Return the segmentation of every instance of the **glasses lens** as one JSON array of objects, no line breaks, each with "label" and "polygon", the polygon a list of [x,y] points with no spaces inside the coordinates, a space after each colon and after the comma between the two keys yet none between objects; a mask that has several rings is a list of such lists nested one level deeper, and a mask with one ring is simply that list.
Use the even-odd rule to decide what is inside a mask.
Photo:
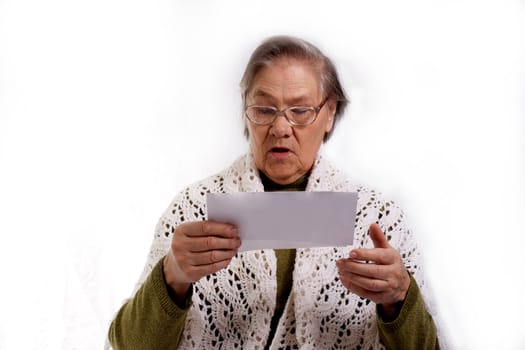
[{"label": "glasses lens", "polygon": [[275,108],[262,106],[253,106],[247,108],[246,112],[249,119],[258,124],[268,124],[272,122],[275,116],[276,112]]},{"label": "glasses lens", "polygon": [[290,119],[296,124],[300,125],[309,124],[315,119],[316,113],[314,108],[310,107],[292,107],[287,110],[287,114]]},{"label": "glasses lens", "polygon": [[[316,119],[317,113],[315,107],[308,107],[297,106],[286,109],[284,112],[288,121],[294,125],[307,125],[312,123]],[[260,125],[270,125],[275,119],[277,114],[280,113],[276,108],[268,106],[251,106],[246,109],[246,116],[253,122]]]}]

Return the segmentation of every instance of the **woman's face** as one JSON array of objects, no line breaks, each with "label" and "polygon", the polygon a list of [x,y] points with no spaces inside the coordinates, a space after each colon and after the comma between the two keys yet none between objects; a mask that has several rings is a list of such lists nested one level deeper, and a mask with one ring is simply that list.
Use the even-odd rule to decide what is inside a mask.
[{"label": "woman's face", "polygon": [[[272,124],[261,126],[246,120],[249,133],[250,146],[257,168],[262,171],[273,181],[280,184],[290,184],[305,174],[311,169],[317,153],[325,134],[332,129],[336,104],[334,100],[329,100],[321,109],[317,118],[312,124],[301,126],[291,125],[284,116],[278,116]],[[274,62],[269,66],[261,69],[255,77],[252,87],[247,96],[247,105],[271,106],[281,110],[291,106],[300,106],[317,107],[323,102],[324,96],[320,96],[320,91],[317,73],[310,63],[295,59],[283,58]]]}]

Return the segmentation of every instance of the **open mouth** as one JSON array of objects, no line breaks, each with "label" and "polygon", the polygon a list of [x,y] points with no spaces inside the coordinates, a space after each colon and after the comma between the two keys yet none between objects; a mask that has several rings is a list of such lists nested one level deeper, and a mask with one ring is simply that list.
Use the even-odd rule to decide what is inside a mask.
[{"label": "open mouth", "polygon": [[275,147],[271,149],[271,153],[274,158],[278,159],[283,160],[288,158],[290,154],[290,149],[283,147]]}]

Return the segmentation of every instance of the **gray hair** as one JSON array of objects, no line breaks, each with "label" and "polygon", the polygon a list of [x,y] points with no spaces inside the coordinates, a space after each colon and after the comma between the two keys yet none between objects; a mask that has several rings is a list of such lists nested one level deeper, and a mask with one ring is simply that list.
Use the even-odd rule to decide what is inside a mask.
[{"label": "gray hair", "polygon": [[[304,40],[289,36],[274,36],[268,38],[261,43],[251,55],[240,83],[242,99],[243,112],[247,105],[246,98],[252,87],[253,82],[258,72],[263,68],[269,66],[275,61],[281,58],[292,58],[305,61],[310,62],[319,70],[319,74],[321,94],[327,98],[337,101],[336,111],[334,117],[334,126],[330,132],[325,134],[324,141],[327,141],[331,135],[338,121],[342,116],[349,101],[341,84],[335,67],[331,60],[326,56],[314,45]],[[248,138],[248,130],[245,124],[244,134]]]}]

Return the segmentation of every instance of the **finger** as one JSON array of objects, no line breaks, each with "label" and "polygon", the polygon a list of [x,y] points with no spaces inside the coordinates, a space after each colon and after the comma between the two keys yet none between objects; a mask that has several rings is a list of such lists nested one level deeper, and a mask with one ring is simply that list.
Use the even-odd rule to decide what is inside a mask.
[{"label": "finger", "polygon": [[219,250],[231,250],[240,248],[241,242],[238,237],[230,238],[225,238],[214,236],[207,236],[205,237],[193,237],[187,240],[186,244],[188,244],[188,251],[193,252],[201,252]]},{"label": "finger", "polygon": [[200,279],[205,276],[209,275],[218,271],[228,266],[231,260],[230,259],[225,260],[206,265],[196,266],[189,268],[187,274],[190,279],[194,282],[198,281]]},{"label": "finger", "polygon": [[382,248],[374,248],[370,249],[364,248],[357,249],[353,249],[350,253],[350,260],[356,260],[357,263],[373,262],[377,264],[384,265],[391,264],[395,262],[396,252],[393,248],[386,249]]},{"label": "finger", "polygon": [[375,248],[389,248],[390,246],[386,238],[379,225],[374,223],[370,225],[369,229],[369,233],[370,237],[372,240]]},{"label": "finger", "polygon": [[237,254],[237,250],[212,250],[212,251],[196,253],[190,253],[188,256],[188,263],[193,266],[211,265],[225,260],[230,260]]},{"label": "finger", "polygon": [[336,262],[336,264],[340,272],[344,272],[362,276],[364,277],[376,279],[387,280],[392,274],[392,269],[391,265],[384,265],[372,263],[366,263],[358,262],[354,260],[350,259],[341,259]]},{"label": "finger", "polygon": [[187,222],[182,224],[178,227],[184,235],[193,237],[194,236],[205,236],[212,235],[224,237],[229,238],[238,237],[238,230],[234,225],[206,220],[205,221]]},{"label": "finger", "polygon": [[345,276],[339,276],[342,283],[348,290],[357,295],[363,298],[368,299],[377,304],[379,304],[383,301],[384,293],[371,291],[365,289],[354,283],[350,279]]},{"label": "finger", "polygon": [[340,277],[345,279],[349,281],[353,284],[371,292],[383,292],[389,290],[389,284],[386,280],[372,278],[356,274],[351,273],[346,271],[340,271]]}]

